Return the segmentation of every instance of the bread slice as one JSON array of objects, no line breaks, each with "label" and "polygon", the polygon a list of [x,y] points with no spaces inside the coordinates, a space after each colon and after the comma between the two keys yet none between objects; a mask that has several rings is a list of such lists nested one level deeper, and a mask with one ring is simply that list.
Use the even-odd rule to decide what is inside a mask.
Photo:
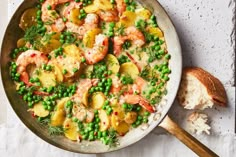
[{"label": "bread slice", "polygon": [[189,115],[187,120],[188,122],[187,128],[190,132],[195,133],[199,135],[203,133],[204,132],[209,135],[210,133],[210,131],[211,127],[207,124],[208,122],[208,118],[206,114],[195,112],[194,112]]},{"label": "bread slice", "polygon": [[206,108],[210,108],[215,104],[221,105],[222,106],[226,106],[227,102],[226,92],[225,91],[224,87],[220,81],[209,73],[202,69],[197,67],[189,67],[184,69],[181,82],[180,88],[177,95],[177,98],[180,104],[186,109],[198,109],[203,110]]}]

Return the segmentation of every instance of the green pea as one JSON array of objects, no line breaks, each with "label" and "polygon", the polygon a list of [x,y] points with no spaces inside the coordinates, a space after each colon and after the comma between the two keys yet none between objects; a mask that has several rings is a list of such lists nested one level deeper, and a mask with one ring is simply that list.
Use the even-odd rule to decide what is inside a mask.
[{"label": "green pea", "polygon": [[129,2],[129,0],[124,0],[124,1],[127,5]]},{"label": "green pea", "polygon": [[73,72],[76,73],[78,70],[78,68],[73,68]]},{"label": "green pea", "polygon": [[88,139],[88,135],[86,134],[82,136],[83,141],[84,140],[87,140]]},{"label": "green pea", "polygon": [[127,107],[129,106],[125,103],[121,106],[125,109],[129,108]]},{"label": "green pea", "polygon": [[141,107],[139,105],[136,109],[136,111],[140,111],[141,109]]},{"label": "green pea", "polygon": [[77,122],[78,120],[78,118],[74,117],[72,119],[73,122]]},{"label": "green pea", "polygon": [[146,112],[148,111],[144,112],[145,117],[146,116],[149,116],[150,114],[150,112]]},{"label": "green pea", "polygon": [[103,131],[102,134],[103,137],[107,137],[108,135],[107,131]]},{"label": "green pea", "polygon": [[137,126],[136,123],[133,123],[132,126],[134,128],[138,127]]},{"label": "green pea", "polygon": [[143,118],[143,123],[147,123],[148,121],[148,119],[147,118]]},{"label": "green pea", "polygon": [[171,57],[171,55],[169,54],[167,54],[166,53],[165,58],[169,60]]}]

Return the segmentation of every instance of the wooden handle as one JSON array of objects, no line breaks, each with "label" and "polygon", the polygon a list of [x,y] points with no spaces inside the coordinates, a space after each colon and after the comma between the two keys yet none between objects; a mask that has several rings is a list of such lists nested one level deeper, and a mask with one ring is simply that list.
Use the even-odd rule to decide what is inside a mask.
[{"label": "wooden handle", "polygon": [[170,116],[166,116],[163,121],[158,125],[163,128],[176,137],[192,150],[199,156],[202,157],[218,157],[218,155],[216,154],[204,145],[191,135],[187,132],[181,128],[174,122],[168,117]]}]

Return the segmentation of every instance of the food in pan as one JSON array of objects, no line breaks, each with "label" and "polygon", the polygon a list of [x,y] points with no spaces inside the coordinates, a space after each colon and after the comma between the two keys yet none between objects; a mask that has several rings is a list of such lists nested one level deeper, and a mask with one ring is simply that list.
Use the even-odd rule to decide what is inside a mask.
[{"label": "food in pan", "polygon": [[64,135],[69,139],[75,141],[87,140],[92,141],[99,140],[107,145],[113,146],[117,144],[118,137],[123,136],[132,129],[136,128],[144,123],[149,123],[148,116],[156,111],[156,106],[167,92],[166,87],[171,71],[169,67],[170,54],[168,54],[163,33],[158,26],[156,17],[152,12],[135,1],[129,0],[42,0],[33,8],[26,9],[22,16],[19,25],[22,29],[24,33],[20,39],[16,42],[16,47],[11,54],[12,59],[10,69],[10,74],[16,85],[16,90],[20,96],[27,104],[30,112],[39,122],[48,127],[50,135]]}]

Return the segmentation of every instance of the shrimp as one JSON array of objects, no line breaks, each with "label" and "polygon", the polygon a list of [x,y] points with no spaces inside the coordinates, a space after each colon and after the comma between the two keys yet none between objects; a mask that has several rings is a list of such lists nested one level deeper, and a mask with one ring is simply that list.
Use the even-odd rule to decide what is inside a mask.
[{"label": "shrimp", "polygon": [[88,123],[93,121],[94,117],[94,112],[85,108],[83,105],[75,105],[77,104],[73,105],[73,107],[72,112],[75,117],[78,118],[79,121],[86,121]]},{"label": "shrimp", "polygon": [[138,104],[148,111],[152,113],[156,112],[155,111],[155,110],[154,106],[151,106],[149,102],[141,96],[140,95],[130,94],[125,94],[122,99],[124,99],[126,103],[132,104],[135,105],[133,104]]},{"label": "shrimp", "polygon": [[106,37],[106,36],[102,34],[98,34],[95,38],[95,43],[93,48],[89,49],[87,49],[85,53],[84,54],[84,55],[86,59],[87,64],[94,64],[102,60],[106,55],[108,51],[108,37]]},{"label": "shrimp", "polygon": [[115,94],[119,93],[121,89],[121,85],[122,85],[120,80],[119,79],[116,75],[112,75],[111,77],[112,81],[112,85],[110,91],[111,93]]},{"label": "shrimp", "polygon": [[76,59],[75,57],[68,55],[65,56],[67,57],[61,56],[57,56],[59,57],[55,58],[49,62],[53,62],[57,64],[61,69],[64,69],[68,72],[63,76],[66,78],[71,78],[79,71],[81,62]]},{"label": "shrimp", "polygon": [[64,17],[68,19],[68,15],[69,16],[71,11],[74,9],[78,9],[82,6],[82,2],[78,2],[78,3],[74,1],[71,1],[73,2],[69,2],[71,3],[63,9],[62,14]]},{"label": "shrimp", "polygon": [[125,29],[125,34],[127,35],[123,36],[118,36],[114,37],[114,53],[116,56],[120,56],[119,55],[122,49],[122,46],[126,40],[131,40],[133,45],[135,45],[139,47],[143,46],[145,43],[145,38],[142,32],[135,27],[133,26],[131,26]]},{"label": "shrimp", "polygon": [[[42,10],[42,13],[41,18],[43,22],[51,22],[52,24],[46,27],[49,32],[52,31],[57,32],[61,32],[65,27],[65,25],[62,19],[56,11],[55,9],[57,5],[65,3],[70,1],[72,0],[46,0],[42,5],[41,12]],[[51,7],[50,9],[48,8]],[[51,25],[51,29],[50,27]]]},{"label": "shrimp", "polygon": [[19,55],[19,56],[16,61],[17,68],[17,72],[20,74],[20,78],[23,82],[29,86],[32,84],[29,81],[29,76],[27,72],[27,66],[31,64],[35,64],[37,68],[48,62],[48,59],[44,53],[36,50],[28,50]]},{"label": "shrimp", "polygon": [[119,15],[123,15],[122,14],[126,9],[126,5],[124,1],[125,0],[115,0],[115,1],[117,5],[117,9],[119,13]]},{"label": "shrimp", "polygon": [[112,10],[106,11],[100,10],[98,13],[99,16],[101,20],[106,21],[104,22],[109,22],[118,21],[119,20],[117,11],[116,10]]},{"label": "shrimp", "polygon": [[97,15],[95,14],[94,14],[90,13],[92,14],[87,14],[86,18],[85,19],[85,23],[81,26],[79,26],[71,22],[66,22],[66,27],[68,31],[72,32],[77,33],[79,38],[82,38],[85,33],[90,30],[94,28],[97,28],[98,27],[99,19]]}]

